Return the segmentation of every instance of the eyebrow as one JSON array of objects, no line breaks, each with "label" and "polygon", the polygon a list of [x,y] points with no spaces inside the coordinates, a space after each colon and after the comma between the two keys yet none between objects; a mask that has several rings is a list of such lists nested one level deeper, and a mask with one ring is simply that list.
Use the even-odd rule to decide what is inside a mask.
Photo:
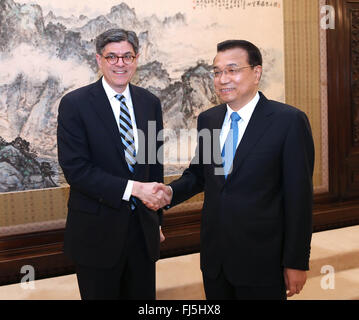
[{"label": "eyebrow", "polygon": [[[114,55],[118,56],[117,53],[113,52],[110,52],[105,55]],[[123,55],[127,55],[130,54],[132,55],[135,54],[129,51],[128,52],[121,54]]]},{"label": "eyebrow", "polygon": [[[226,67],[234,67],[239,65],[235,63],[230,63],[232,64],[227,64]],[[219,69],[219,67],[218,66],[214,66],[213,64],[212,68],[215,69]]]}]

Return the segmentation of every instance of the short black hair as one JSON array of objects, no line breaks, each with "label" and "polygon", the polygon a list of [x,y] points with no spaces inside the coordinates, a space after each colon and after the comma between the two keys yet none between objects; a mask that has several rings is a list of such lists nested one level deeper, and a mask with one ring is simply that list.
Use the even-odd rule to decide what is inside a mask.
[{"label": "short black hair", "polygon": [[231,49],[236,48],[240,48],[246,51],[248,55],[248,64],[254,67],[259,65],[262,66],[262,56],[260,51],[257,46],[256,46],[250,42],[245,40],[227,40],[217,44],[217,52],[222,52]]}]

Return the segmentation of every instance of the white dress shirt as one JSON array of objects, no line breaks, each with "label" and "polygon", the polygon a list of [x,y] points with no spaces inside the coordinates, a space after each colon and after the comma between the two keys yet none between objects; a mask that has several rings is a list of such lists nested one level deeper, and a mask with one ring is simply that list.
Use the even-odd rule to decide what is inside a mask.
[{"label": "white dress shirt", "polygon": [[[260,98],[258,91],[254,98],[248,103],[239,110],[237,111],[238,115],[242,118],[238,121],[238,140],[236,148],[237,148],[244,134],[253,112]],[[230,117],[233,112],[237,112],[231,109],[227,103],[227,111],[222,127],[220,135],[220,148],[221,152],[230,129],[231,120]]]},{"label": "white dress shirt", "polygon": [[[120,131],[120,125],[119,121],[120,117],[120,102],[115,96],[119,93],[112,89],[106,81],[103,76],[102,82],[104,89],[110,103],[115,119]],[[128,84],[125,90],[121,94],[125,97],[126,101],[126,105],[130,113],[133,130],[133,136],[134,136],[136,155],[138,152],[138,132],[136,124],[134,110],[130,92]],[[129,179],[124,193],[122,199],[128,202],[132,193],[133,181]]]},{"label": "white dress shirt", "polygon": [[[238,130],[239,128],[238,136],[238,140],[236,148],[237,148],[245,132],[247,126],[249,122],[255,108],[260,98],[258,91],[254,98],[247,104],[238,111],[237,110],[238,115],[242,118],[238,121]],[[222,127],[220,135],[220,148],[221,152],[230,129],[231,120],[230,117],[233,112],[237,112],[231,109],[227,103],[227,110],[225,118]],[[172,193],[173,194],[172,186],[169,186]]]}]

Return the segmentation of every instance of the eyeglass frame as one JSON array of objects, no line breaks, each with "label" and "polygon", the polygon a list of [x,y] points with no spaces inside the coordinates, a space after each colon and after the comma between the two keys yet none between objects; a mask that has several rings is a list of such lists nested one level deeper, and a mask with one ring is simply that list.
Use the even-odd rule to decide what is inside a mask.
[{"label": "eyeglass frame", "polygon": [[[231,70],[236,72],[234,73],[236,74],[242,70],[243,69],[247,68],[251,68],[255,67],[255,65],[251,65],[240,67],[236,66],[232,65],[234,66],[228,66],[222,70],[220,71],[211,70],[210,73],[213,78],[217,79],[221,77],[223,73],[226,74],[228,74],[229,69],[233,69]],[[217,76],[216,73],[219,73]],[[230,76],[234,76],[234,75],[230,75]]]},{"label": "eyeglass frame", "polygon": [[[101,55],[105,60],[106,58],[107,63],[109,63],[111,65],[116,65],[118,62],[121,57],[123,63],[126,65],[131,65],[134,61],[136,58],[136,56],[128,54],[127,54],[123,56],[118,56],[114,54],[110,53],[112,54],[110,54],[106,56]],[[126,57],[131,57],[132,59],[132,61],[130,63],[126,63],[124,59]],[[113,57],[112,56],[116,58],[116,62],[114,63],[109,62],[109,58]]]}]

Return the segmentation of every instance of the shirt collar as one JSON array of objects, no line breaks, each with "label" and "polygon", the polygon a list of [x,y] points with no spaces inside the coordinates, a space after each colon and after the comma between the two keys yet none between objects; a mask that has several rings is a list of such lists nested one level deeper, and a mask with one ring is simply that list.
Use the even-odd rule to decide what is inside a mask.
[{"label": "shirt collar", "polygon": [[[257,92],[253,99],[244,106],[239,110],[237,112],[239,116],[240,116],[242,120],[248,123],[255,108],[260,98],[259,93]],[[233,111],[234,110],[230,108],[228,104],[227,105],[227,111],[226,120],[229,121],[231,115]]]},{"label": "shirt collar", "polygon": [[[103,76],[102,78],[102,83],[106,94],[109,100],[110,100],[115,97],[119,93],[114,90],[107,82]],[[128,83],[125,89],[121,94],[125,97],[126,101],[130,101],[131,97]]]}]

